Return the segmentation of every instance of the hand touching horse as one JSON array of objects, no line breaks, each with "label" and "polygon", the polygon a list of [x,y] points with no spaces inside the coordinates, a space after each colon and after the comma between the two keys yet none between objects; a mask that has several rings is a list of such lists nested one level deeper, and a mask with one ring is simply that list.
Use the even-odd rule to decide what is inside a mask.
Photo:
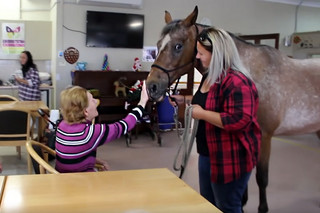
[{"label": "hand touching horse", "polygon": [[[244,41],[232,34],[234,40],[244,64],[248,69],[258,89],[260,102],[259,105],[258,118],[262,131],[262,140],[260,158],[257,166],[256,179],[259,186],[260,196],[259,212],[268,212],[268,207],[266,193],[266,189],[268,182],[268,172],[271,143],[271,137],[274,135],[282,135],[297,134],[315,132],[320,130],[320,59],[312,59],[298,60],[289,58],[274,48],[263,45],[254,45]],[[201,64],[195,59],[195,48],[197,35],[206,27],[196,23],[198,12],[197,6],[192,13],[186,18],[182,20],[172,21],[171,15],[166,11],[165,20],[167,24],[162,31],[161,37],[157,44],[159,52],[152,68],[146,82],[150,97],[155,100],[160,101],[163,97],[169,86],[179,77],[189,72],[193,72],[195,66],[198,70],[202,70]]]}]

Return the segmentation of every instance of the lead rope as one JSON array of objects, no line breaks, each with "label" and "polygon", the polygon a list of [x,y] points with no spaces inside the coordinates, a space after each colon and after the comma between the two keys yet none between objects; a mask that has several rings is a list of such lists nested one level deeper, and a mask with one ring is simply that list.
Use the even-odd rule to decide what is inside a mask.
[{"label": "lead rope", "polygon": [[183,123],[179,122],[178,115],[178,105],[177,105],[175,106],[174,107],[174,113],[173,115],[175,123],[175,127],[177,131],[177,132],[178,137],[181,141],[183,133],[182,128],[182,124]]},{"label": "lead rope", "polygon": [[[175,157],[173,167],[175,171],[180,171],[179,179],[180,177],[181,179],[183,175],[188,163],[189,158],[193,145],[198,126],[198,120],[196,119],[192,119],[192,114],[193,106],[191,105],[186,107],[185,114],[185,127],[181,139],[177,153]],[[179,156],[181,156],[181,163],[179,168],[177,165],[177,161]],[[192,122],[193,120],[193,127],[191,130]],[[179,152],[183,151],[181,154]]]}]

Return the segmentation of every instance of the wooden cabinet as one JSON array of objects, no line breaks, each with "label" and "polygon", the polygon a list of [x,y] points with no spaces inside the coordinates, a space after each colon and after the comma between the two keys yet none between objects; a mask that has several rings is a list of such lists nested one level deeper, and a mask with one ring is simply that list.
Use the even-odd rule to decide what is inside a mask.
[{"label": "wooden cabinet", "polygon": [[99,91],[99,94],[100,104],[98,108],[99,115],[96,122],[100,122],[108,123],[113,122],[125,117],[129,113],[125,109],[125,97],[116,97],[115,93],[115,89],[114,82],[120,79],[126,86],[130,87],[135,84],[137,80],[143,80],[147,78],[149,72],[118,71],[75,71],[74,76],[74,85],[78,85],[87,89],[95,89]]}]

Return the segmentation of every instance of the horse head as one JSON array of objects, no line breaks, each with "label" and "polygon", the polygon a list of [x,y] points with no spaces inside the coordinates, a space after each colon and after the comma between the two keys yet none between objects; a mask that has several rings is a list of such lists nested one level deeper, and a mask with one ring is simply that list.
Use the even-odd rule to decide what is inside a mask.
[{"label": "horse head", "polygon": [[166,26],[163,28],[160,39],[157,43],[158,53],[154,63],[151,68],[150,73],[146,81],[147,90],[151,99],[157,101],[161,101],[170,85],[174,82],[181,76],[189,72],[194,69],[195,56],[196,50],[196,40],[198,29],[196,25],[195,25],[198,14],[198,7],[196,6],[193,12],[184,19],[182,20],[173,20],[169,12],[165,10],[165,18]]}]

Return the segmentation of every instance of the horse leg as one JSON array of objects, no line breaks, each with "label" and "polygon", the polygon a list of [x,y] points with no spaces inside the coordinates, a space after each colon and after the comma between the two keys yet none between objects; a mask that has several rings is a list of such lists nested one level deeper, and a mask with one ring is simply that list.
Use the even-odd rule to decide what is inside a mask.
[{"label": "horse leg", "polygon": [[248,200],[248,186],[247,186],[244,193],[242,197],[242,210],[241,208],[242,212],[244,212],[243,208],[246,204]]},{"label": "horse leg", "polygon": [[266,188],[268,184],[268,174],[269,162],[271,147],[271,140],[272,134],[263,133],[262,136],[261,144],[260,157],[257,165],[256,176],[256,180],[259,187],[259,197],[260,201],[258,211],[260,213],[264,213],[268,212],[268,208],[266,192]]}]

